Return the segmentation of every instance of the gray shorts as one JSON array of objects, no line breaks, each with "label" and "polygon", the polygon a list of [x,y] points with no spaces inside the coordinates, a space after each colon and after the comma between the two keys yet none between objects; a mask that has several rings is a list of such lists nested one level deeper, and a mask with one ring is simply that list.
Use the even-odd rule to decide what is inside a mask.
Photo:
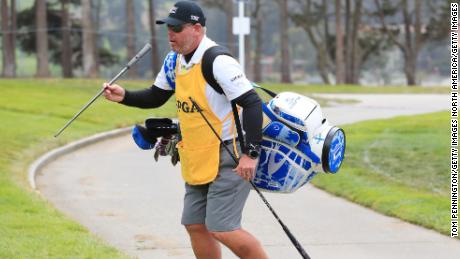
[{"label": "gray shorts", "polygon": [[[251,187],[250,183],[231,170],[236,167],[233,160],[224,148],[221,145],[219,171],[217,177],[213,182],[203,185],[190,185],[185,183],[184,209],[183,210],[181,222],[183,225],[198,224],[205,224],[209,231],[220,232],[232,231],[241,228],[242,211],[246,201]],[[233,151],[233,146],[230,144],[226,146]]]}]

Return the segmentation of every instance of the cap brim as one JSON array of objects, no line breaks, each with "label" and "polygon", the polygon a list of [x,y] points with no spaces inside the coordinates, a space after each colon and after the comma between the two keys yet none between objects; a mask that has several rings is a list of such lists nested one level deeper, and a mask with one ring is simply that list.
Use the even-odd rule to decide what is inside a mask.
[{"label": "cap brim", "polygon": [[165,18],[160,20],[158,20],[157,19],[156,24],[162,25],[160,24],[175,25],[181,25],[187,23],[183,21],[175,18],[169,17]]}]

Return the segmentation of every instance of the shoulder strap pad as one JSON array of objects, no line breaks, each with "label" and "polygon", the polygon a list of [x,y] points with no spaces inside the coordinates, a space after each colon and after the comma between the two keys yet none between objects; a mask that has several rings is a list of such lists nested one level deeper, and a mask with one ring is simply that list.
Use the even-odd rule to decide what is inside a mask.
[{"label": "shoulder strap pad", "polygon": [[205,51],[203,55],[202,62],[202,72],[204,77],[206,81],[214,90],[220,94],[224,94],[224,93],[221,87],[216,80],[213,73],[213,63],[216,57],[220,55],[225,55],[232,56],[230,52],[226,47],[220,46],[213,46]]},{"label": "shoulder strap pad", "polygon": [[175,72],[176,62],[178,54],[176,52],[172,51],[170,51],[167,55],[164,61],[164,65],[163,66],[167,81],[170,86],[174,91],[175,89]]}]

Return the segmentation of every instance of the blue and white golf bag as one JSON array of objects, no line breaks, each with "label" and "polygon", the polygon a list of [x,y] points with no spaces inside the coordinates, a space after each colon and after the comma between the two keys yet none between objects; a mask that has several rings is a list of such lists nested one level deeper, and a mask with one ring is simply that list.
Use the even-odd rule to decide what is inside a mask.
[{"label": "blue and white golf bag", "polygon": [[282,92],[270,100],[267,104],[263,104],[264,122],[262,147],[255,179],[253,181],[256,186],[265,191],[284,193],[291,193],[307,183],[318,173],[337,173],[343,161],[346,143],[344,131],[338,127],[329,125],[328,121],[323,117],[320,106],[317,102],[305,96],[290,92]]}]

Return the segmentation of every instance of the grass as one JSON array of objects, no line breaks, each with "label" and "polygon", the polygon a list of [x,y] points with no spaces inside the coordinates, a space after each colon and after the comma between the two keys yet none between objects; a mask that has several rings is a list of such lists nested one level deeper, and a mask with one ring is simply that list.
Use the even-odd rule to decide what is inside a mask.
[{"label": "grass", "polygon": [[[0,150],[0,258],[65,258],[69,257],[88,258],[126,258],[127,256],[112,248],[88,232],[85,228],[64,216],[45,201],[30,190],[26,183],[26,173],[28,166],[39,154],[73,140],[98,132],[130,125],[143,120],[149,116],[174,116],[173,100],[169,102],[166,108],[155,112],[151,110],[128,109],[102,100],[96,102],[57,139],[52,136],[95,94],[99,91],[102,81],[86,80],[0,80],[0,142],[3,146]],[[145,87],[147,82],[125,82],[130,88]]]},{"label": "grass", "polygon": [[448,123],[450,114],[446,111],[432,114],[413,116],[406,116],[385,120],[369,121],[346,126],[347,142],[346,159],[340,172],[336,175],[331,175],[314,178],[313,184],[325,190],[388,215],[397,217],[416,224],[450,235],[450,191],[449,184],[450,180],[449,167],[449,132]]},{"label": "grass", "polygon": [[[97,101],[87,110],[57,139],[52,137],[82,106],[100,90],[103,80],[21,79],[0,79],[0,229],[0,258],[66,258],[70,257],[93,258],[126,258],[127,256],[112,248],[90,233],[85,228],[64,216],[29,188],[26,180],[27,168],[31,162],[46,151],[85,136],[119,127],[129,126],[150,116],[175,117],[174,101],[170,100],[164,108],[156,110],[147,110],[131,109],[101,100]],[[372,127],[372,123],[346,127],[349,143],[346,161],[342,172],[336,176],[326,177],[317,177],[316,185],[332,190],[345,186],[340,194],[356,200],[356,196],[366,197],[366,201],[361,203],[370,206],[377,203],[386,204],[386,200],[382,201],[382,197],[389,199],[395,195],[400,199],[409,191],[420,195],[418,202],[430,201],[432,206],[421,206],[425,211],[417,216],[430,214],[434,208],[440,211],[448,211],[444,206],[445,200],[442,186],[424,190],[418,190],[405,184],[412,178],[389,179],[385,174],[370,174],[370,169],[359,163],[359,147],[366,147],[362,127]],[[376,90],[365,87],[351,86],[328,87],[320,86],[265,85],[275,91],[290,90],[304,93],[321,92],[342,92],[348,90],[361,93]],[[391,142],[373,144],[369,154],[381,154],[382,150],[391,149]],[[152,83],[147,81],[124,81],[123,85],[131,89],[142,88]],[[415,92],[448,92],[443,88],[409,88]],[[418,144],[419,149],[414,150],[414,158],[420,152],[427,152],[431,155],[434,151]],[[438,213],[434,213],[426,221],[444,220]],[[400,200],[397,206],[385,206],[391,215],[392,210],[401,210]],[[391,195],[363,195],[362,192],[375,193],[391,193]],[[390,161],[380,163],[370,160],[379,167],[385,167]],[[394,89],[390,90],[398,93],[408,91],[408,88]],[[445,157],[442,148],[440,153],[436,153],[435,157]],[[445,136],[433,131],[431,137]],[[372,140],[371,135],[377,128],[365,135]],[[399,134],[386,132],[386,137]],[[424,173],[424,177],[428,177],[429,173]],[[391,88],[384,88],[384,92]],[[405,202],[412,201],[405,198]]]}]

